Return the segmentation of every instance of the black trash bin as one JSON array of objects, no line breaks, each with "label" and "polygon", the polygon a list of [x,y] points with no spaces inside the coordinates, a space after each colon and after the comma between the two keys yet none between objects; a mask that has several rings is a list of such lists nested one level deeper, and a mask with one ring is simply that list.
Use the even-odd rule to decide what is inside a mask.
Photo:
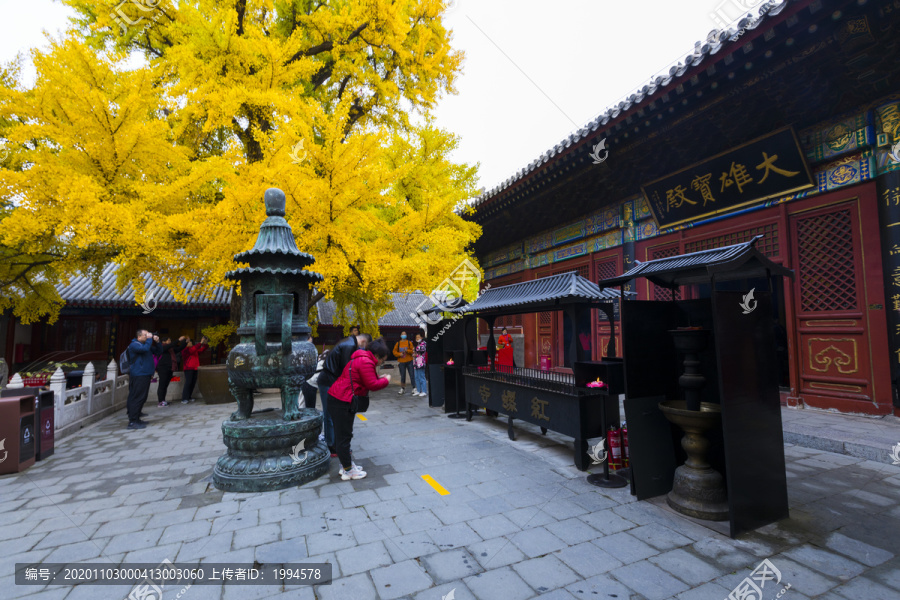
[{"label": "black trash bin", "polygon": [[36,460],[43,460],[49,457],[54,453],[55,427],[55,411],[54,392],[51,390],[43,390],[38,393],[38,397],[35,404],[37,429],[36,436]]}]

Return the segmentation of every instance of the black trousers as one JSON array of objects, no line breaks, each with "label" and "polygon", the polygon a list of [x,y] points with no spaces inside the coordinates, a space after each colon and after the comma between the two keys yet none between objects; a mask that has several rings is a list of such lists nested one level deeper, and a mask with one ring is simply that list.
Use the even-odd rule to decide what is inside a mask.
[{"label": "black trousers", "polygon": [[304,403],[306,408],[316,408],[317,388],[313,386],[306,382],[304,382],[302,386],[302,392],[304,399]]},{"label": "black trousers", "polygon": [[158,402],[162,402],[166,400],[167,390],[173,376],[173,373],[171,369],[162,368],[164,369],[157,369],[157,373],[159,377],[157,394]]},{"label": "black trousers", "polygon": [[152,375],[140,376],[133,375],[129,377],[129,392],[126,406],[129,420],[129,422],[135,422],[139,420],[141,409],[148,396]]},{"label": "black trousers", "polygon": [[401,362],[397,364],[399,369],[401,380],[401,387],[405,387],[407,372],[412,386],[415,387],[415,381],[413,371],[413,361],[409,361],[407,362]]},{"label": "black trousers", "polygon": [[329,394],[327,405],[332,419],[334,434],[336,452],[343,468],[347,470],[352,466],[351,447],[351,443],[355,418],[355,413],[349,411],[350,404],[339,400]]},{"label": "black trousers", "polygon": [[184,370],[184,377],[182,399],[185,400],[190,400],[197,381],[198,371],[196,370]]}]

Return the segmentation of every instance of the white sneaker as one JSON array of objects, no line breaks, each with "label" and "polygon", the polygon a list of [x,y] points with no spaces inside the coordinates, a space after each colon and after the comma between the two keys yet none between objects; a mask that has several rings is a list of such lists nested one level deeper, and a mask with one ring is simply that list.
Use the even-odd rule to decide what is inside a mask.
[{"label": "white sneaker", "polygon": [[341,479],[345,481],[348,480],[355,480],[365,478],[367,474],[358,466],[354,464],[349,471],[340,470]]},{"label": "white sneaker", "polygon": [[421,397],[427,397],[428,394],[426,392],[422,392],[418,394]]},{"label": "white sneaker", "polygon": [[399,392],[399,395],[403,395],[405,391],[405,388],[401,388]]}]

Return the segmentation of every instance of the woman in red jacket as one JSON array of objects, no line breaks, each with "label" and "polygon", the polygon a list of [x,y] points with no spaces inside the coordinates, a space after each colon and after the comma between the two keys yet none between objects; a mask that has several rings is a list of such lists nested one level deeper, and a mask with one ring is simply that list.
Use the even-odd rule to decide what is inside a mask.
[{"label": "woman in red jacket", "polygon": [[197,379],[199,364],[199,354],[208,349],[208,339],[204,335],[196,346],[191,340],[183,337],[179,341],[184,340],[186,346],[182,351],[182,356],[184,376],[182,399],[182,404],[193,402],[192,395]]},{"label": "woman in red jacket", "polygon": [[383,364],[388,354],[388,348],[381,338],[367,345],[366,349],[356,350],[340,376],[329,390],[328,411],[332,419],[336,451],[342,466],[340,473],[342,480],[363,479],[367,473],[352,462],[350,445],[356,413],[350,411],[350,403],[353,396],[368,396],[370,391],[376,391],[387,387],[391,379],[390,375],[379,378],[377,374],[377,367]]}]

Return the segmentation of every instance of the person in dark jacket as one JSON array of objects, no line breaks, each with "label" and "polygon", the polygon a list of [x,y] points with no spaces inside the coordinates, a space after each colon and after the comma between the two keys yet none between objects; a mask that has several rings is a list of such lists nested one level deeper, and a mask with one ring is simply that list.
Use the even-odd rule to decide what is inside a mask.
[{"label": "person in dark jacket", "polygon": [[184,378],[182,397],[181,404],[186,404],[194,401],[192,395],[197,379],[199,364],[199,354],[208,349],[208,339],[204,335],[198,344],[194,344],[190,338],[183,338],[186,347],[181,352],[183,362]]},{"label": "person in dark jacket", "polygon": [[370,334],[361,334],[344,339],[330,351],[324,361],[323,368],[318,377],[317,384],[322,402],[323,420],[323,428],[326,442],[333,457],[337,456],[335,448],[335,441],[332,420],[327,406],[329,389],[342,373],[344,368],[355,351],[366,347],[372,340]]},{"label": "person in dark jacket", "polygon": [[[318,390],[315,384],[317,380],[317,373],[314,373],[304,381],[301,387],[301,393],[305,408],[316,408],[316,398]],[[319,357],[317,360],[316,372],[318,372],[321,366],[323,366],[323,358]],[[313,337],[310,333],[305,340],[313,344]]]},{"label": "person in dark jacket", "polygon": [[380,339],[367,345],[366,349],[355,350],[340,376],[331,387],[328,408],[334,425],[335,445],[342,467],[339,473],[343,480],[353,480],[365,478],[366,472],[352,462],[351,443],[356,413],[351,411],[350,404],[353,396],[368,396],[369,392],[386,388],[392,379],[390,375],[378,377],[377,368],[383,364],[388,354],[388,346]]},{"label": "person in dark jacket", "polygon": [[137,331],[136,338],[131,341],[127,348],[127,355],[130,366],[129,373],[129,392],[126,406],[129,420],[128,429],[144,429],[147,424],[139,418],[142,416],[141,409],[147,398],[152,377],[155,369],[153,355],[153,340],[150,332],[142,329]]},{"label": "person in dark jacket", "polygon": [[159,407],[169,406],[166,400],[167,390],[177,364],[176,354],[181,352],[185,345],[173,343],[170,337],[166,337],[162,341],[160,348],[161,353],[157,362],[156,369],[158,377],[158,385],[157,394]]}]

